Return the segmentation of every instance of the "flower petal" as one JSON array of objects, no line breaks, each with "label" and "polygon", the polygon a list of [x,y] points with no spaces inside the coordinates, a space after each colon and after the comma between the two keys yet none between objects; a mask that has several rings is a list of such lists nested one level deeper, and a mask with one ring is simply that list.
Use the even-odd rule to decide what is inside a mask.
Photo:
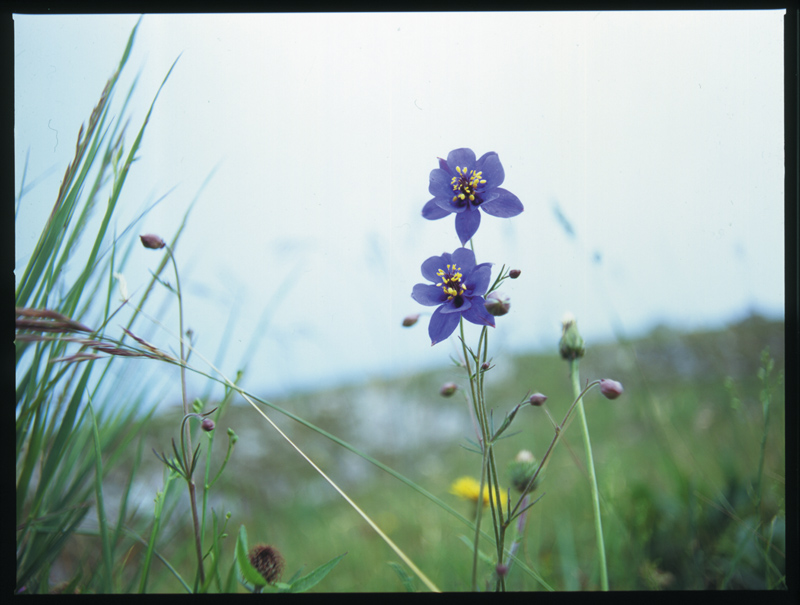
[{"label": "flower petal", "polygon": [[507,218],[516,216],[522,212],[524,208],[520,200],[512,193],[502,188],[496,188],[494,191],[500,195],[480,205],[480,208],[488,214],[496,217]]},{"label": "flower petal", "polygon": [[453,177],[444,170],[438,168],[431,171],[429,177],[429,192],[437,198],[451,199],[453,195],[453,189],[451,181]]},{"label": "flower petal", "polygon": [[448,253],[444,253],[440,256],[434,256],[430,257],[424,261],[421,267],[422,276],[435,283],[441,281],[436,272],[440,269],[446,269],[446,265],[451,263],[451,255]]},{"label": "flower petal", "polygon": [[455,330],[459,323],[461,314],[455,313],[441,313],[441,307],[433,311],[428,330],[432,346],[448,338]]},{"label": "flower petal", "polygon": [[446,301],[446,295],[441,287],[429,284],[416,284],[413,288],[411,296],[417,302],[423,305],[430,306],[439,305]]},{"label": "flower petal", "polygon": [[475,168],[476,157],[474,152],[468,148],[460,148],[452,151],[448,154],[447,163],[451,170],[452,174],[456,174],[456,167],[465,168],[469,170]]},{"label": "flower petal", "polygon": [[441,208],[449,213],[459,213],[463,212],[469,208],[469,204],[461,200],[453,201],[451,197],[446,198],[440,197],[436,197],[433,201]]},{"label": "flower petal", "polygon": [[475,268],[470,275],[466,276],[464,281],[467,286],[470,295],[475,296],[481,296],[487,292],[491,278],[491,263],[483,263]]},{"label": "flower petal", "polygon": [[472,207],[468,207],[467,211],[462,212],[457,214],[455,221],[457,234],[462,244],[466,244],[478,230],[480,223],[480,212]]},{"label": "flower petal", "polygon": [[461,313],[469,309],[472,305],[471,299],[467,297],[462,297],[460,306],[456,307],[453,301],[448,301],[443,304],[440,308],[442,313]]},{"label": "flower petal", "polygon": [[429,220],[436,220],[448,216],[451,212],[445,209],[438,204],[437,203],[437,198],[428,201],[424,206],[422,210],[422,216]]},{"label": "flower petal", "polygon": [[457,265],[461,270],[462,276],[467,276],[472,273],[476,265],[474,252],[468,248],[462,248],[455,249],[451,256],[451,262]]},{"label": "flower petal", "polygon": [[465,318],[464,319],[474,324],[481,325],[495,326],[494,318],[486,309],[484,305],[485,302],[483,298],[477,296],[472,299],[473,305],[461,315]]},{"label": "flower petal", "polygon": [[489,190],[500,186],[504,180],[504,170],[496,152],[487,152],[476,162],[476,170],[482,171],[482,178],[487,181],[483,186],[483,190]]}]

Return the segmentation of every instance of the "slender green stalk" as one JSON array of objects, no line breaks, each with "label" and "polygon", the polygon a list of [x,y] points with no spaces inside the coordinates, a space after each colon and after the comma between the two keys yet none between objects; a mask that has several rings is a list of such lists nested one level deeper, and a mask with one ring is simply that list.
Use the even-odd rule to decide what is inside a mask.
[{"label": "slender green stalk", "polygon": [[479,428],[478,440],[482,454],[480,485],[476,504],[475,527],[471,581],[471,589],[474,593],[477,589],[477,569],[483,507],[483,501],[482,497],[484,486],[485,476],[486,444],[484,427],[485,421],[479,401],[479,396],[473,376],[469,359],[469,354],[464,335],[464,320],[461,319],[459,325],[464,362],[470,382],[470,386],[474,411]]},{"label": "slender green stalk", "polygon": [[[154,520],[150,538],[147,544],[147,548],[144,561],[142,567],[141,577],[139,587],[139,593],[143,595],[146,591],[152,559],[155,551],[155,545],[160,528],[163,509],[164,505],[171,482],[178,475],[173,471],[168,469],[163,491],[157,493],[155,501]],[[185,586],[188,590],[188,586]]]},{"label": "slender green stalk", "polygon": [[[193,477],[193,465],[189,458],[193,453],[190,424],[184,421],[182,429],[182,442],[185,436],[188,449],[181,448],[187,473],[186,478],[190,499],[195,541],[195,547],[198,564],[199,585],[205,585],[205,579],[202,550],[202,539],[197,509],[197,499],[196,488]],[[176,291],[179,309],[180,349],[180,356],[181,362],[180,367],[182,398],[184,417],[188,416],[190,412],[186,389],[185,365],[184,332],[182,298],[178,268],[172,251],[167,245],[167,251],[173,265],[176,279]]]},{"label": "slender green stalk", "polygon": [[112,592],[113,569],[111,548],[108,531],[108,527],[105,510],[102,483],[103,468],[102,459],[102,450],[100,437],[95,415],[90,401],[88,404],[88,409],[91,415],[95,462],[95,489],[97,501],[97,510],[98,524],[101,536],[103,561],[105,572],[102,584],[102,592],[107,593]]},{"label": "slender green stalk", "polygon": [[582,399],[578,396],[581,394],[579,371],[579,358],[569,360],[570,374],[574,394],[578,402],[578,412],[581,419],[582,431],[587,457],[587,468],[589,473],[595,525],[595,530],[600,563],[601,587],[604,592],[609,590],[607,566],[602,525],[596,476],[587,421]]}]

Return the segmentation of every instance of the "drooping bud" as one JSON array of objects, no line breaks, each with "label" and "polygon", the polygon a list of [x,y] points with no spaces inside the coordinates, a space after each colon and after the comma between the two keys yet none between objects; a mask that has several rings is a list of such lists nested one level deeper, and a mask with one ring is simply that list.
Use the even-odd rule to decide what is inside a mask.
[{"label": "drooping bud", "polygon": [[620,382],[609,379],[602,379],[600,383],[600,389],[602,394],[608,399],[612,400],[618,398],[623,392],[623,388]]},{"label": "drooping bud", "polygon": [[569,360],[580,358],[585,354],[585,349],[584,342],[578,331],[576,319],[571,313],[567,313],[562,320],[562,336],[559,344],[559,348],[562,358]]},{"label": "drooping bud", "polygon": [[529,403],[533,406],[540,406],[544,404],[548,397],[540,393],[536,393],[531,395],[529,399]]},{"label": "drooping bud", "polygon": [[535,490],[538,486],[539,482],[539,477],[534,483],[529,485],[530,481],[534,475],[538,467],[535,459],[532,453],[527,450],[521,450],[517,455],[514,461],[509,464],[508,470],[512,484],[517,491],[521,493],[529,493]]},{"label": "drooping bud", "polygon": [[204,418],[202,422],[201,423],[201,429],[207,432],[213,431],[215,427],[215,423],[209,418]]},{"label": "drooping bud", "polygon": [[509,271],[509,277],[512,279],[517,279],[521,274],[521,270],[517,269],[513,269]]},{"label": "drooping bud", "polygon": [[455,383],[450,382],[443,384],[440,390],[440,395],[444,397],[449,397],[453,395],[456,391],[458,387]]},{"label": "drooping bud", "polygon": [[159,249],[164,248],[166,244],[163,239],[156,235],[152,234],[147,234],[145,235],[140,235],[140,239],[144,247],[151,249]]},{"label": "drooping bud", "polygon": [[283,570],[284,560],[280,553],[274,547],[266,545],[257,545],[248,553],[248,557],[252,565],[262,576],[268,583],[272,584],[278,580]]},{"label": "drooping bud", "polygon": [[502,293],[498,292],[492,292],[486,296],[485,307],[490,314],[494,316],[501,316],[507,314],[510,309],[510,301],[509,297]]},{"label": "drooping bud", "polygon": [[406,327],[410,327],[416,324],[419,319],[419,314],[413,314],[405,317],[402,322],[402,326]]}]

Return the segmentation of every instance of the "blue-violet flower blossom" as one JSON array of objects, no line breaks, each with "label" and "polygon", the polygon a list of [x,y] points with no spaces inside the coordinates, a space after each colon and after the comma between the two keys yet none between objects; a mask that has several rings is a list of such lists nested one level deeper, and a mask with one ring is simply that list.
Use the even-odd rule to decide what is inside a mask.
[{"label": "blue-violet flower blossom", "polygon": [[460,148],[450,152],[446,160],[439,158],[439,168],[430,172],[429,192],[435,196],[423,206],[422,217],[431,220],[441,219],[451,213],[456,213],[456,232],[463,246],[472,238],[479,228],[481,217],[479,208],[490,215],[505,218],[514,217],[523,211],[523,205],[515,195],[499,186],[504,182],[504,170],[496,152],[487,152],[476,161],[475,153],[470,148]]},{"label": "blue-violet flower blossom", "polygon": [[452,252],[428,258],[421,266],[422,275],[434,284],[415,284],[412,293],[412,298],[419,303],[428,306],[438,305],[431,318],[428,331],[433,345],[446,339],[453,333],[462,317],[473,324],[495,326],[494,317],[486,310],[483,296],[488,289],[491,276],[491,263],[483,263],[476,266],[475,256],[472,250],[461,247]]}]

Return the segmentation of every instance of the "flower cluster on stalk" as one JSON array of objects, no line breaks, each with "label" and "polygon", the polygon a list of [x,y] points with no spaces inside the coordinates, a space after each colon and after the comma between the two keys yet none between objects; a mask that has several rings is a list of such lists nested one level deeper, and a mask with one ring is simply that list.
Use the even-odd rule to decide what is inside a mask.
[{"label": "flower cluster on stalk", "polygon": [[452,252],[428,258],[421,266],[422,275],[431,283],[414,285],[411,298],[423,305],[437,307],[432,314],[428,330],[432,345],[445,340],[454,332],[462,318],[474,324],[495,327],[494,317],[506,314],[509,306],[507,299],[496,296],[488,302],[485,298],[490,285],[492,263],[477,263],[474,252],[464,246],[477,232],[481,219],[481,210],[489,215],[506,218],[515,216],[523,212],[523,205],[515,195],[501,187],[505,174],[497,153],[489,152],[477,159],[472,149],[460,148],[450,152],[446,160],[439,158],[439,167],[430,173],[429,192],[435,196],[423,206],[422,217],[435,221],[455,212],[455,232],[463,246]]}]

